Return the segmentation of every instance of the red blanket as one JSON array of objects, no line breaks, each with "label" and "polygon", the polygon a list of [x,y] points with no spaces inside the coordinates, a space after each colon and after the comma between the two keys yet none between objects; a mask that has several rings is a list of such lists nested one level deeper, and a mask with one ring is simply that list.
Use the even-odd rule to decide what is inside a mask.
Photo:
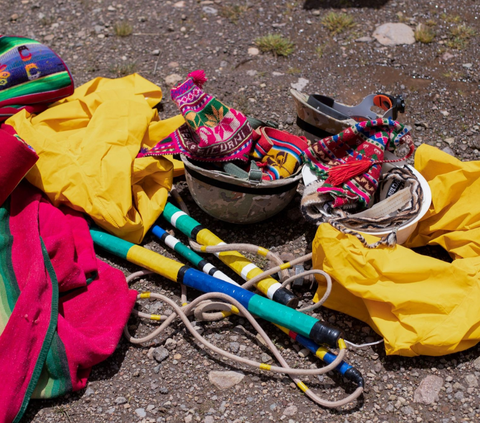
[{"label": "red blanket", "polygon": [[2,379],[0,386],[0,422],[18,422],[25,411],[31,397],[49,398],[84,388],[92,366],[104,360],[114,352],[135,301],[136,292],[128,289],[124,275],[119,271],[96,259],[87,223],[80,215],[69,209],[60,210],[51,205],[38,190],[25,182],[21,182],[9,198],[0,208],[0,372]]}]

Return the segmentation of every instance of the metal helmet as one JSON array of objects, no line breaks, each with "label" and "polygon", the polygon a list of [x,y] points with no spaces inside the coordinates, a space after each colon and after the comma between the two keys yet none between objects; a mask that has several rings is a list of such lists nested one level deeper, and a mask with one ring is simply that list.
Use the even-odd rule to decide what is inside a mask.
[{"label": "metal helmet", "polygon": [[295,195],[297,187],[302,177],[301,168],[294,174],[286,178],[273,181],[260,181],[239,178],[217,170],[208,170],[196,165],[186,157],[182,155],[182,160],[185,166],[185,175],[189,190],[194,200],[201,209],[213,217],[226,222],[240,224],[250,224],[265,220],[273,216],[285,208]]}]

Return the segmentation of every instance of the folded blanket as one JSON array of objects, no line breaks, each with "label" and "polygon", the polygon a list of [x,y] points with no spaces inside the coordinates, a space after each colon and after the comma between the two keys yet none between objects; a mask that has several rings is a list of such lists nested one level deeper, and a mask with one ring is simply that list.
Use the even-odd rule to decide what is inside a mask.
[{"label": "folded blanket", "polygon": [[42,196],[41,192],[23,180],[0,209],[0,357],[0,372],[2,379],[0,386],[0,422],[18,422],[25,411],[31,397],[50,398],[84,388],[92,366],[106,359],[116,348],[135,301],[136,292],[128,289],[124,275],[119,271],[96,259],[87,223],[78,213],[68,209],[61,210],[56,208]]}]

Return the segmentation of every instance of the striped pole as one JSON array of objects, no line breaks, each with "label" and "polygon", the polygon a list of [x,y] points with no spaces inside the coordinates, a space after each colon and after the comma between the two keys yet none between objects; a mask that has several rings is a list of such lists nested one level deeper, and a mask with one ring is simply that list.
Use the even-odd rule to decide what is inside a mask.
[{"label": "striped pole", "polygon": [[154,272],[170,280],[177,282],[206,293],[215,292],[223,293],[232,297],[238,301],[251,313],[270,322],[284,327],[308,338],[321,345],[344,348],[344,342],[340,337],[340,331],[334,328],[329,327],[311,316],[304,314],[286,306],[251,292],[240,287],[220,280],[184,265],[174,260],[165,257],[155,252],[108,234],[96,228],[91,228],[90,232],[93,240],[96,245],[115,255]]},{"label": "striped pole", "polygon": [[[277,325],[275,325],[292,339],[296,341],[311,351],[316,356],[329,365],[338,357],[326,348],[317,344],[311,340],[284,327]],[[364,387],[364,382],[362,374],[356,369],[344,361],[343,360],[334,368],[347,379],[355,383],[360,387]],[[344,342],[342,339],[338,342]]]},{"label": "striped pole", "polygon": [[[236,285],[239,285],[222,272],[209,263],[195,252],[176,238],[168,233],[157,225],[152,228],[152,233],[156,236],[169,247],[186,259],[204,273]],[[310,340],[292,331],[280,326],[277,326],[291,338],[310,350],[315,355],[323,361],[329,364],[336,359],[336,355],[328,351],[327,348],[319,346]],[[363,379],[360,373],[350,365],[343,361],[334,369],[347,378],[354,382],[359,386],[363,386]],[[226,316],[238,312],[233,305],[231,312],[221,312]]]},{"label": "striped pole", "polygon": [[[209,230],[205,228],[197,221],[170,203],[168,201],[163,212],[163,217],[176,228],[180,230],[185,235],[202,245],[209,246],[214,246],[225,243]],[[229,251],[227,252],[214,253],[219,259],[232,269],[240,276],[247,281],[263,273],[262,270],[250,261],[243,255],[235,251]],[[267,277],[255,285],[257,289],[261,292],[268,298],[279,303],[295,308],[298,304],[298,298],[290,291],[281,287],[280,283],[271,277]],[[259,248],[258,254],[265,256],[269,251],[263,248]]]},{"label": "striped pole", "polygon": [[165,244],[179,254],[204,273],[233,284],[238,285],[235,281],[230,278],[191,249],[176,238],[168,233],[158,225],[155,225],[152,229],[152,233],[160,239]]}]

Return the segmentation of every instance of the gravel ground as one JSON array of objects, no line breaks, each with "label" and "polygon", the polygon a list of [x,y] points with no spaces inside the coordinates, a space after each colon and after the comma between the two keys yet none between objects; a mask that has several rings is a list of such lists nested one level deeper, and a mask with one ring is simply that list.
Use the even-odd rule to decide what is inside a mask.
[{"label": "gravel ground", "polygon": [[[398,119],[411,126],[416,146],[426,142],[464,160],[480,160],[480,118],[477,105],[480,85],[479,33],[480,6],[478,0],[436,1],[323,1],[261,0],[254,2],[230,1],[64,0],[1,0],[0,33],[28,36],[50,45],[68,65],[78,86],[98,76],[117,77],[136,72],[162,87],[165,95],[160,115],[167,118],[177,113],[168,95],[170,84],[196,69],[204,69],[208,78],[207,91],[226,103],[258,118],[275,120],[285,129],[297,133],[293,102],[289,95],[290,84],[298,84],[305,92],[325,94],[347,104],[357,104],[365,95],[380,91],[404,95],[408,109]],[[445,357],[386,357],[381,345],[348,353],[348,362],[360,370],[366,379],[366,389],[361,400],[339,410],[324,409],[313,404],[285,376],[262,373],[229,361],[200,347],[178,322],[150,344],[138,347],[122,340],[113,356],[93,369],[87,389],[55,400],[31,401],[24,422],[288,422],[480,422],[479,386],[480,370],[479,347]],[[315,229],[302,220],[299,210],[299,193],[283,213],[262,224],[234,226],[215,221],[195,207],[183,181],[177,184],[195,218],[227,242],[251,242],[284,254],[300,255],[309,252]],[[214,323],[198,323],[198,329],[210,342],[240,355],[269,362],[272,355],[258,340],[251,326],[242,318],[233,317]],[[370,37],[377,26],[389,22],[402,22],[414,28],[421,22],[436,31],[434,42],[385,47]],[[359,343],[377,340],[378,336],[362,322],[322,308],[317,316],[344,330],[346,339]],[[253,51],[255,38],[271,33],[280,34],[293,40],[296,50],[286,58]],[[305,382],[326,399],[340,398],[353,388],[339,377],[330,374],[318,379],[304,378]],[[291,366],[308,367],[318,362],[290,343],[281,332],[267,329]],[[147,276],[132,283],[134,289],[156,291],[178,299],[179,287],[157,276]],[[335,35],[327,30],[321,19],[331,11],[352,16],[355,26]],[[243,379],[228,389],[219,389],[208,379],[211,371],[242,373]],[[450,31],[463,23],[477,32],[466,42],[454,38]],[[417,388],[427,396],[436,385],[439,395],[428,404],[414,401]],[[103,258],[128,274],[138,269],[104,254]],[[152,330],[151,324],[130,320],[129,328],[139,334]],[[141,309],[159,313],[169,313],[163,304],[144,302]],[[130,23],[133,33],[123,37],[118,35],[118,22]],[[147,247],[172,256],[149,237],[145,241]]]}]

